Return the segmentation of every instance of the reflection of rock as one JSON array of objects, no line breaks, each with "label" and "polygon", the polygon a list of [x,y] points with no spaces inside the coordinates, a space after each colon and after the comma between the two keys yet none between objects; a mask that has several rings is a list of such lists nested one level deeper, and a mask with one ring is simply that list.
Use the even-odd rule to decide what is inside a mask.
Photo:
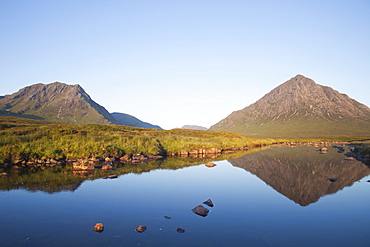
[{"label": "reflection of rock", "polygon": [[194,213],[203,217],[206,217],[208,215],[209,211],[209,210],[203,207],[202,205],[199,205],[192,209],[192,210]]},{"label": "reflection of rock", "polygon": [[213,207],[214,205],[211,199],[209,199],[206,201],[202,203],[210,207]]},{"label": "reflection of rock", "polygon": [[[358,161],[348,162],[343,159],[343,155],[336,152],[329,152],[323,156],[315,152],[307,152],[307,147],[295,147],[294,150],[287,148],[277,148],[264,150],[248,154],[238,159],[228,160],[233,165],[242,168],[257,176],[277,191],[302,206],[306,206],[317,201],[322,196],[335,193],[341,190],[346,186],[350,186],[355,182],[370,174],[370,169],[365,165]],[[327,178],[334,178],[339,179],[334,183],[328,183]]]},{"label": "reflection of rock", "polygon": [[73,164],[73,170],[78,170],[76,171],[85,170],[94,170],[94,164],[87,161],[82,160],[80,161],[75,162],[71,163]]},{"label": "reflection of rock", "polygon": [[101,223],[96,223],[96,224],[93,228],[92,230],[100,233],[104,231],[104,225]]},{"label": "reflection of rock", "polygon": [[204,165],[208,167],[213,167],[217,165],[214,163],[208,163]]}]

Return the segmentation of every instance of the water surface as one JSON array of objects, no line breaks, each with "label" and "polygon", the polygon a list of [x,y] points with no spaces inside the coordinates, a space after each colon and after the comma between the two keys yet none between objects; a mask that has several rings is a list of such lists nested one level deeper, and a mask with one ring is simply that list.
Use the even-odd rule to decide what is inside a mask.
[{"label": "water surface", "polygon": [[[2,207],[0,230],[0,238],[1,246],[368,246],[368,240],[370,193],[370,168],[359,161],[345,161],[345,156],[330,146],[328,154],[320,154],[315,147],[302,146],[292,148],[284,147],[267,149],[248,153],[240,157],[231,157],[227,160],[215,161],[217,166],[210,168],[206,167],[203,162],[188,162],[184,159],[170,159],[161,163],[152,163],[145,165],[124,165],[119,169],[106,174],[115,173],[119,175],[117,179],[101,179],[104,175],[101,171],[90,174],[75,173],[68,167],[13,172],[9,177],[0,177],[0,200]],[[203,206],[211,210],[205,218],[195,214],[190,210],[208,199],[214,202],[214,207]],[[91,230],[97,221],[105,224],[105,229],[101,234]],[[148,227],[144,233],[135,232],[135,227],[140,224]],[[336,178],[337,182],[329,182],[327,178]],[[184,233],[176,232],[177,228],[185,229]],[[170,215],[171,219],[163,218]]]}]

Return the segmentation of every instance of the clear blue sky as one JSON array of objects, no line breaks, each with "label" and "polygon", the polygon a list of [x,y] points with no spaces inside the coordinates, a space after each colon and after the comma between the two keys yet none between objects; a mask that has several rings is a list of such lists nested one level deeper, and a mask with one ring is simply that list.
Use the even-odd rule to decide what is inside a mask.
[{"label": "clear blue sky", "polygon": [[319,84],[329,86],[370,107],[370,0],[273,1],[223,0],[123,0],[117,1],[71,0],[0,0],[0,95],[11,94],[26,86],[36,83],[49,83],[58,81],[70,84],[80,84],[92,98],[110,112],[128,113],[142,120],[168,129],[190,124],[209,127],[227,116],[233,111],[241,109],[253,103],[274,88],[297,74],[305,75]]}]

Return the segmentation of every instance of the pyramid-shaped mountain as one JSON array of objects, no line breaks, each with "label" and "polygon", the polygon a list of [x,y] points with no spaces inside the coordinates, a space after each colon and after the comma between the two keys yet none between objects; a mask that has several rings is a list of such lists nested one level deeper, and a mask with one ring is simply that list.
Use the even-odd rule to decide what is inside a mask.
[{"label": "pyramid-shaped mountain", "polygon": [[9,115],[42,119],[67,123],[83,123],[106,124],[116,123],[116,121],[109,113],[106,109],[95,102],[90,97],[83,89],[80,85],[69,85],[58,82],[48,84],[35,84],[24,88],[13,94],[0,98],[0,111],[1,115]]},{"label": "pyramid-shaped mountain", "polygon": [[211,127],[210,130],[218,130],[258,137],[312,137],[335,136],[369,136],[370,132],[370,108],[329,87],[316,84],[314,81],[301,75],[297,75],[274,89],[259,100],[253,104],[241,110],[233,112],[227,117]]}]

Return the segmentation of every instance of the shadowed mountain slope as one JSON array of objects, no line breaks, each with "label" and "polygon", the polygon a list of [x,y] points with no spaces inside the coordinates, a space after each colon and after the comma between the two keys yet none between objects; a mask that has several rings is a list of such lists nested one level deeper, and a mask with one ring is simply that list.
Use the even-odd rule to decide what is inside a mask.
[{"label": "shadowed mountain slope", "polygon": [[370,108],[329,87],[318,85],[312,80],[301,75],[297,75],[274,89],[267,94],[258,101],[243,109],[232,113],[227,117],[211,127],[210,130],[218,130],[241,134],[258,137],[308,137],[331,136],[368,136],[370,132]]},{"label": "shadowed mountain slope", "polygon": [[114,118],[118,124],[127,126],[136,127],[147,128],[162,129],[161,127],[157,125],[153,125],[149,123],[145,122],[142,121],[131,115],[122,113],[114,112],[115,113],[111,113],[111,114]]}]

